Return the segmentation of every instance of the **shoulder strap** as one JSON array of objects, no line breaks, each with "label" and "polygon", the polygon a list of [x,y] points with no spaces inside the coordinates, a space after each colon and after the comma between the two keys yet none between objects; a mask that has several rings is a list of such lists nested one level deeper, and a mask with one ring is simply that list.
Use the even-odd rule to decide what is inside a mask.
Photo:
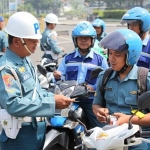
[{"label": "shoulder strap", "polygon": [[138,96],[145,92],[146,90],[147,92],[147,75],[149,71],[150,70],[144,67],[139,67],[138,72],[137,87],[138,85]]},{"label": "shoulder strap", "polygon": [[106,102],[104,98],[105,90],[106,89],[104,89],[109,79],[113,72],[113,69],[112,68],[108,68],[104,73],[102,80],[102,83],[100,87],[100,92],[103,102],[103,106],[105,107],[106,106]]}]

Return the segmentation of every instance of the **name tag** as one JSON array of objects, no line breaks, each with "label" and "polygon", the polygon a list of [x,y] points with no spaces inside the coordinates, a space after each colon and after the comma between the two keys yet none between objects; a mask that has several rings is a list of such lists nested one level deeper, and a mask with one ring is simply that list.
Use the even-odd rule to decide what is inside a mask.
[{"label": "name tag", "polygon": [[23,81],[25,81],[31,77],[31,74],[28,72],[27,72],[22,75]]}]

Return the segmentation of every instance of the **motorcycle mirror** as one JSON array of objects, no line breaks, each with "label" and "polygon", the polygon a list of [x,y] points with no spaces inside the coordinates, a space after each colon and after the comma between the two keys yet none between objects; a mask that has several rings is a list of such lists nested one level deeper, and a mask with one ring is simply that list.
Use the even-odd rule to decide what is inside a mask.
[{"label": "motorcycle mirror", "polygon": [[46,69],[42,66],[41,65],[37,65],[38,70],[42,75],[46,77],[47,73]]},{"label": "motorcycle mirror", "polygon": [[137,104],[139,110],[143,110],[150,107],[150,91],[146,91],[148,92],[145,92],[141,95],[140,95],[138,99]]},{"label": "motorcycle mirror", "polygon": [[91,71],[90,75],[90,79],[89,80],[93,79],[94,78],[98,77],[99,73],[104,70],[102,69],[104,68],[98,67],[97,67]]}]

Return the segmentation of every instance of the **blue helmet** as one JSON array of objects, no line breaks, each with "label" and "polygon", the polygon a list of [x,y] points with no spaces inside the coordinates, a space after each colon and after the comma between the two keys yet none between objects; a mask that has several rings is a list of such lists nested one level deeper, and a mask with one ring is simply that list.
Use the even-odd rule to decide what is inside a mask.
[{"label": "blue helmet", "polygon": [[126,23],[131,23],[137,21],[141,21],[142,25],[141,23],[141,29],[143,32],[147,32],[150,28],[150,14],[146,9],[139,7],[135,7],[131,9],[124,14],[121,20],[122,25],[123,24]]},{"label": "blue helmet", "polygon": [[127,65],[132,65],[136,64],[140,56],[142,49],[142,41],[138,34],[133,31],[129,29],[121,29],[114,31],[109,34],[100,41],[100,45],[105,48],[114,50],[119,51],[127,51],[127,59],[126,61]]},{"label": "blue helmet", "polygon": [[96,19],[92,22],[92,26],[95,27],[102,27],[102,31],[104,32],[106,27],[105,22],[103,20],[99,19]]},{"label": "blue helmet", "polygon": [[77,47],[78,47],[76,40],[77,37],[82,36],[89,36],[93,39],[92,42],[91,47],[95,46],[94,45],[94,44],[96,37],[97,33],[96,35],[96,31],[91,24],[87,21],[83,21],[79,23],[75,26],[75,27],[72,32],[72,36],[73,42],[76,48]]}]

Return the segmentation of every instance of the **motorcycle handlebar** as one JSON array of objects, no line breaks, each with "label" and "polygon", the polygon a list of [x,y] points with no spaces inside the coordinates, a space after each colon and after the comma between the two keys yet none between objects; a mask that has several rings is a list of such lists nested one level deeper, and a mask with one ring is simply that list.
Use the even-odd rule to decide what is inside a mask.
[{"label": "motorcycle handlebar", "polygon": [[146,138],[150,138],[150,131],[141,131],[140,136],[141,137]]},{"label": "motorcycle handlebar", "polygon": [[95,94],[95,91],[88,91],[89,94]]}]

